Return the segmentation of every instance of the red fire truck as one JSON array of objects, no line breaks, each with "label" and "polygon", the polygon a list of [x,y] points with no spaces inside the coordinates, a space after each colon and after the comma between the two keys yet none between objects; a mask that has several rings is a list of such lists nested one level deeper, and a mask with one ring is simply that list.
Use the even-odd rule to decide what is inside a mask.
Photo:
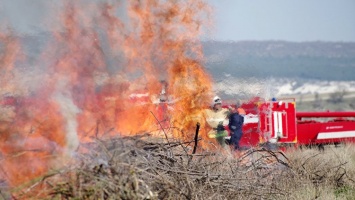
[{"label": "red fire truck", "polygon": [[244,117],[243,136],[241,140],[241,146],[256,146],[262,144],[275,144],[278,146],[287,146],[314,145],[321,146],[325,144],[336,144],[348,142],[355,142],[355,112],[297,112],[295,99],[284,99],[265,101],[256,98],[247,103],[244,103],[241,107],[245,109],[247,115]]}]

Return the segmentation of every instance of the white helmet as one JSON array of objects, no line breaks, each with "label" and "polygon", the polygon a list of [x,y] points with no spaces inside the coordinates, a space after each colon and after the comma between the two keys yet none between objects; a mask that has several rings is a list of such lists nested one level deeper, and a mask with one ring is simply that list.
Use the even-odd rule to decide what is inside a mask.
[{"label": "white helmet", "polygon": [[222,101],[220,97],[219,96],[215,96],[213,99],[213,105],[220,104],[222,104]]}]

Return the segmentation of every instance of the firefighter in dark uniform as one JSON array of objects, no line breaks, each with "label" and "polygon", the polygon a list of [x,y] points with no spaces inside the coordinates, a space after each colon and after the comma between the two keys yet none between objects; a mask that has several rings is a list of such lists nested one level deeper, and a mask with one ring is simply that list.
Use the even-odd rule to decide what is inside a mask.
[{"label": "firefighter in dark uniform", "polygon": [[243,118],[242,113],[239,113],[237,109],[235,110],[233,110],[229,117],[229,123],[228,125],[231,132],[231,136],[230,143],[234,149],[235,150],[239,150],[240,148],[239,142],[243,134],[242,129],[244,121],[244,116]]}]

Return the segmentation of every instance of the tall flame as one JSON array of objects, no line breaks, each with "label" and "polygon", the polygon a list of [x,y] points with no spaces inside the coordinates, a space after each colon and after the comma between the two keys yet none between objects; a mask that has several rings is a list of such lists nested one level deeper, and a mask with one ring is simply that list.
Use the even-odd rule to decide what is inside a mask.
[{"label": "tall flame", "polygon": [[[12,81],[24,78],[21,73],[15,73],[17,57],[21,44],[8,36],[0,35],[1,42],[4,53],[0,60],[2,77],[18,76],[14,79],[1,79],[1,89],[17,96],[16,104],[11,107],[13,114],[12,119],[0,124],[0,155],[1,161],[0,178],[5,179],[9,185],[15,186],[28,181],[58,166],[58,161],[73,154],[82,142],[92,141],[93,137],[108,137],[116,134],[127,135],[149,132],[161,128],[160,126],[168,127],[174,137],[184,139],[192,138],[192,134],[197,122],[204,123],[203,110],[208,104],[211,92],[212,80],[203,67],[203,55],[199,38],[209,12],[209,6],[201,0],[140,0],[119,4],[76,2],[64,1],[64,11],[59,15],[61,31],[53,31],[53,38],[39,57],[39,62],[42,67],[39,83],[29,89]],[[126,20],[118,17],[116,13],[121,6],[127,6]],[[163,105],[159,100],[159,94],[167,95],[168,103]],[[18,95],[17,90],[28,90]],[[164,118],[168,121],[156,123]]]}]

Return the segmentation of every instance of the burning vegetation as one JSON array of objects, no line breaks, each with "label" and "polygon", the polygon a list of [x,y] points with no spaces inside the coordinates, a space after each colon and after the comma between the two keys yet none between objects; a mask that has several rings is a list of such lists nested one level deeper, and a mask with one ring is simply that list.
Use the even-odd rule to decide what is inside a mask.
[{"label": "burning vegetation", "polygon": [[[29,62],[21,41],[11,32],[0,33],[0,96],[0,198],[9,199],[158,199],[166,198],[193,199],[238,199],[248,198],[261,199],[319,197],[323,188],[337,189],[336,195],[353,194],[354,189],[353,172],[347,170],[345,161],[341,158],[335,163],[326,162],[323,166],[315,166],[317,155],[298,157],[291,154],[290,159],[282,153],[259,148],[247,150],[237,159],[232,158],[227,151],[216,147],[206,136],[203,110],[209,105],[212,92],[212,80],[203,67],[204,60],[201,45],[199,40],[204,26],[209,24],[210,8],[203,0],[141,0],[110,3],[94,1],[61,1],[55,24],[50,26],[50,36],[35,62]],[[306,187],[297,188],[296,184],[310,186],[313,195],[303,196]],[[197,122],[201,128],[198,133]]]},{"label": "burning vegetation", "polygon": [[[202,1],[173,1],[146,0],[114,3],[71,1],[62,1],[62,11],[58,14],[60,24],[54,24],[50,39],[39,56],[38,67],[25,66],[40,72],[32,80],[28,80],[27,72],[17,65],[26,63],[26,57],[22,56],[21,42],[9,33],[0,34],[1,50],[1,94],[9,94],[17,100],[11,105],[6,105],[9,112],[1,122],[0,136],[1,166],[1,177],[9,186],[17,186],[60,166],[65,160],[80,152],[80,144],[93,141],[93,138],[108,138],[115,135],[135,135],[162,129],[157,122],[162,120],[161,104],[155,102],[163,87],[162,80],[167,83],[164,89],[174,101],[164,112],[170,117],[165,120],[172,129],[168,132],[176,138],[186,139],[192,137],[189,132],[201,117],[202,109],[208,104],[211,87],[211,79],[202,66],[203,58],[199,37],[207,16],[209,7]],[[124,9],[125,13],[117,13]],[[23,85],[24,80],[29,81]],[[143,93],[146,98],[141,98]],[[136,95],[136,100],[131,96]]]}]

